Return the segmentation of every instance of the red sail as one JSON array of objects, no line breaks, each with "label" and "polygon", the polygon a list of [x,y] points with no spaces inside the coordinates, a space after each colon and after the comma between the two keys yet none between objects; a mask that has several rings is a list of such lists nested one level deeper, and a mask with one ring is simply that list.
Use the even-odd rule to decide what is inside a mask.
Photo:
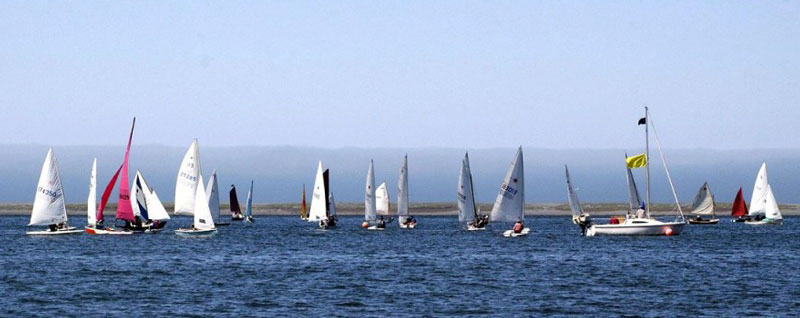
[{"label": "red sail", "polygon": [[739,217],[744,216],[748,213],[746,204],[743,198],[742,192],[742,188],[740,187],[732,206],[731,215],[733,217]]},{"label": "red sail", "polygon": [[110,196],[116,181],[123,166],[120,166],[106,187],[102,196],[100,204],[97,209],[96,218],[98,222],[103,220],[103,212]]},{"label": "red sail", "polygon": [[117,209],[116,218],[124,220],[133,221],[134,217],[130,199],[130,186],[128,178],[129,153],[135,125],[135,118],[134,118],[123,162],[121,169],[122,177],[120,181],[119,193]]}]

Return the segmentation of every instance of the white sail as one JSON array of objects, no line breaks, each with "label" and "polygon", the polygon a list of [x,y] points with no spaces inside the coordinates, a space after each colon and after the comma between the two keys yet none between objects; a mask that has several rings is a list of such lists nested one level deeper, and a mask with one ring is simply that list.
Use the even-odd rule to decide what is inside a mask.
[{"label": "white sail", "polygon": [[[193,209],[194,213],[194,227],[197,229],[211,229],[215,228],[215,224],[208,205],[207,197],[206,192],[203,186],[199,186],[196,188],[195,199],[195,205]],[[202,175],[199,175],[198,179],[199,185],[204,183]]]},{"label": "white sail", "polygon": [[213,170],[211,177],[209,181],[206,189],[206,193],[208,197],[207,200],[212,217],[216,222],[220,219],[220,208],[219,199],[218,184],[216,174],[216,170]]},{"label": "white sail", "polygon": [[141,176],[140,171],[137,170],[131,184],[130,191],[130,203],[134,216],[138,216],[142,219],[147,219],[142,216],[142,209],[139,207],[142,206],[146,211],[146,200],[144,196],[144,190],[141,184]]},{"label": "white sail", "polygon": [[329,212],[331,217],[335,217],[336,215],[336,210],[334,198],[332,191],[329,195]]},{"label": "white sail", "polygon": [[57,160],[51,147],[47,154],[41,171],[35,196],[29,226],[34,225],[45,225],[56,224],[67,221],[67,217],[64,196]]},{"label": "white sail", "polygon": [[457,194],[458,196],[457,204],[458,202],[459,222],[470,222],[474,220],[476,212],[475,207],[474,197],[471,177],[468,168],[468,157],[465,156],[465,160],[462,160],[462,165],[460,170]]},{"label": "white sail", "polygon": [[766,210],[766,203],[768,192],[767,194],[768,179],[766,163],[763,163],[758,173],[754,186],[752,196],[750,201],[751,205],[749,208],[749,215],[765,214]]},{"label": "white sail", "polygon": [[510,222],[522,221],[524,218],[524,170],[522,148],[520,147],[504,178],[495,202],[492,209],[490,217],[491,221]]},{"label": "white sail", "polygon": [[403,165],[401,167],[398,181],[397,210],[398,220],[401,224],[406,222],[409,214],[408,205],[409,200],[408,185],[408,161],[407,154],[404,159]]},{"label": "white sail", "polygon": [[154,189],[149,186],[142,174],[138,173],[144,191],[143,192],[148,212],[148,218],[153,221],[163,221],[170,220],[170,217],[163,205],[160,199]]},{"label": "white sail", "polygon": [[373,221],[377,219],[376,208],[375,192],[374,171],[373,162],[371,159],[369,167],[366,180],[365,191],[365,221]]},{"label": "white sail", "polygon": [[389,216],[389,212],[390,200],[388,191],[385,181],[377,187],[375,194],[376,206],[376,213],[379,215]]},{"label": "white sail", "polygon": [[90,176],[89,193],[87,200],[87,224],[93,226],[96,224],[96,186],[97,182],[96,177],[97,161],[94,157]]},{"label": "white sail", "polygon": [[695,197],[692,204],[690,213],[701,215],[714,215],[715,205],[714,199],[709,186],[706,181],[701,187]]},{"label": "white sail", "polygon": [[201,171],[199,156],[199,149],[197,140],[195,139],[186,152],[180,166],[177,178],[176,184],[174,206],[174,214],[185,214],[189,215],[193,213],[195,205],[195,196],[199,183],[201,188],[203,183],[198,181]]},{"label": "white sail", "polygon": [[570,176],[569,171],[566,165],[565,166],[566,179],[568,187],[568,195],[569,205],[573,216],[581,216],[584,212],[582,209],[581,205],[576,192],[572,183]]},{"label": "white sail", "polygon": [[767,218],[775,220],[782,219],[782,216],[779,209],[778,204],[775,198],[772,190],[770,185],[767,185],[767,188],[765,215]]},{"label": "white sail", "polygon": [[634,179],[632,173],[631,169],[626,167],[627,175],[627,180],[629,191],[629,200],[631,212],[634,213],[639,209],[642,208],[642,201],[640,196]]},{"label": "white sail", "polygon": [[251,179],[251,184],[248,193],[244,215],[246,217],[251,217],[252,215],[252,201],[253,187],[254,183]]},{"label": "white sail", "polygon": [[326,211],[326,204],[325,195],[326,191],[323,177],[323,169],[321,161],[319,161],[314,185],[309,213],[307,221],[312,222],[316,222],[327,218]]}]

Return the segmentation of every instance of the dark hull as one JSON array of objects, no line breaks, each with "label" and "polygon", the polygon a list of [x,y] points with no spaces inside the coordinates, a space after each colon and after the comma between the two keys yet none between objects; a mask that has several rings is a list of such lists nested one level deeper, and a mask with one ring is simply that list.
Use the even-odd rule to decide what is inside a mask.
[{"label": "dark hull", "polygon": [[706,225],[717,224],[719,221],[719,219],[709,219],[711,220],[703,219],[700,220],[696,219],[687,219],[688,223],[691,224]]}]

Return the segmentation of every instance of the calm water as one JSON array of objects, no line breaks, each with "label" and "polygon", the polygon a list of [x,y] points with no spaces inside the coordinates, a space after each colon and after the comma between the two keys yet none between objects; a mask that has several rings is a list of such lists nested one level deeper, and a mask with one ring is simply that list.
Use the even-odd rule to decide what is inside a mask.
[{"label": "calm water", "polygon": [[581,237],[568,217],[528,217],[533,233],[526,238],[501,238],[502,228],[478,233],[460,230],[454,217],[423,217],[417,230],[402,230],[392,227],[383,232],[360,230],[358,217],[343,217],[338,229],[323,231],[294,217],[260,217],[254,226],[238,223],[221,229],[215,237],[204,239],[177,238],[171,230],[178,224],[189,224],[189,218],[174,220],[162,234],[121,237],[79,235],[56,237],[29,237],[24,234],[27,217],[0,217],[0,317],[82,317],[86,315],[121,316],[222,317],[332,316],[339,317],[423,317],[442,316],[479,317],[596,316],[600,317],[731,316],[800,316],[800,218],[787,218],[781,227],[751,227],[722,220],[718,226],[690,226],[679,237]]}]

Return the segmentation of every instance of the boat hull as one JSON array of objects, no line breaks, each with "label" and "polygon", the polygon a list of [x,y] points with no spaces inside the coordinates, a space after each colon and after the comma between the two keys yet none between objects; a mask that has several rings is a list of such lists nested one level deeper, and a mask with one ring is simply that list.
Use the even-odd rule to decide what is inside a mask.
[{"label": "boat hull", "polygon": [[213,229],[179,229],[175,230],[175,234],[182,237],[208,237],[216,234],[217,233],[217,229],[215,228]]},{"label": "boat hull", "polygon": [[473,225],[467,225],[467,230],[470,231],[481,231],[486,229],[486,227],[477,227]]},{"label": "boat hull", "polygon": [[763,219],[765,220],[753,221],[745,221],[744,223],[748,225],[782,225],[783,221],[782,219]]},{"label": "boat hull", "polygon": [[688,223],[691,224],[709,225],[713,224],[717,224],[719,221],[719,219],[715,218],[711,219],[699,219],[701,220],[695,219],[688,219]]},{"label": "boat hull", "polygon": [[520,237],[525,236],[530,232],[530,228],[524,228],[521,232],[517,233],[512,230],[506,230],[503,234],[504,237]]},{"label": "boat hull", "polygon": [[650,221],[647,223],[634,223],[612,224],[598,224],[592,225],[587,229],[586,236],[611,236],[615,235],[628,236],[643,236],[678,235],[682,232],[683,226],[686,224],[682,222],[670,222]]},{"label": "boat hull", "polygon": [[100,229],[92,227],[87,226],[83,229],[87,234],[94,235],[130,235],[134,233],[135,232],[123,230],[109,229]]},{"label": "boat hull", "polygon": [[28,231],[27,230],[26,235],[60,235],[75,234],[79,234],[83,232],[82,230],[77,229],[74,227],[69,227],[67,228],[61,229],[54,231],[47,230],[33,231]]},{"label": "boat hull", "polygon": [[415,222],[416,223],[412,223],[406,224],[400,223],[399,226],[402,229],[414,229],[416,227],[417,223]]}]

